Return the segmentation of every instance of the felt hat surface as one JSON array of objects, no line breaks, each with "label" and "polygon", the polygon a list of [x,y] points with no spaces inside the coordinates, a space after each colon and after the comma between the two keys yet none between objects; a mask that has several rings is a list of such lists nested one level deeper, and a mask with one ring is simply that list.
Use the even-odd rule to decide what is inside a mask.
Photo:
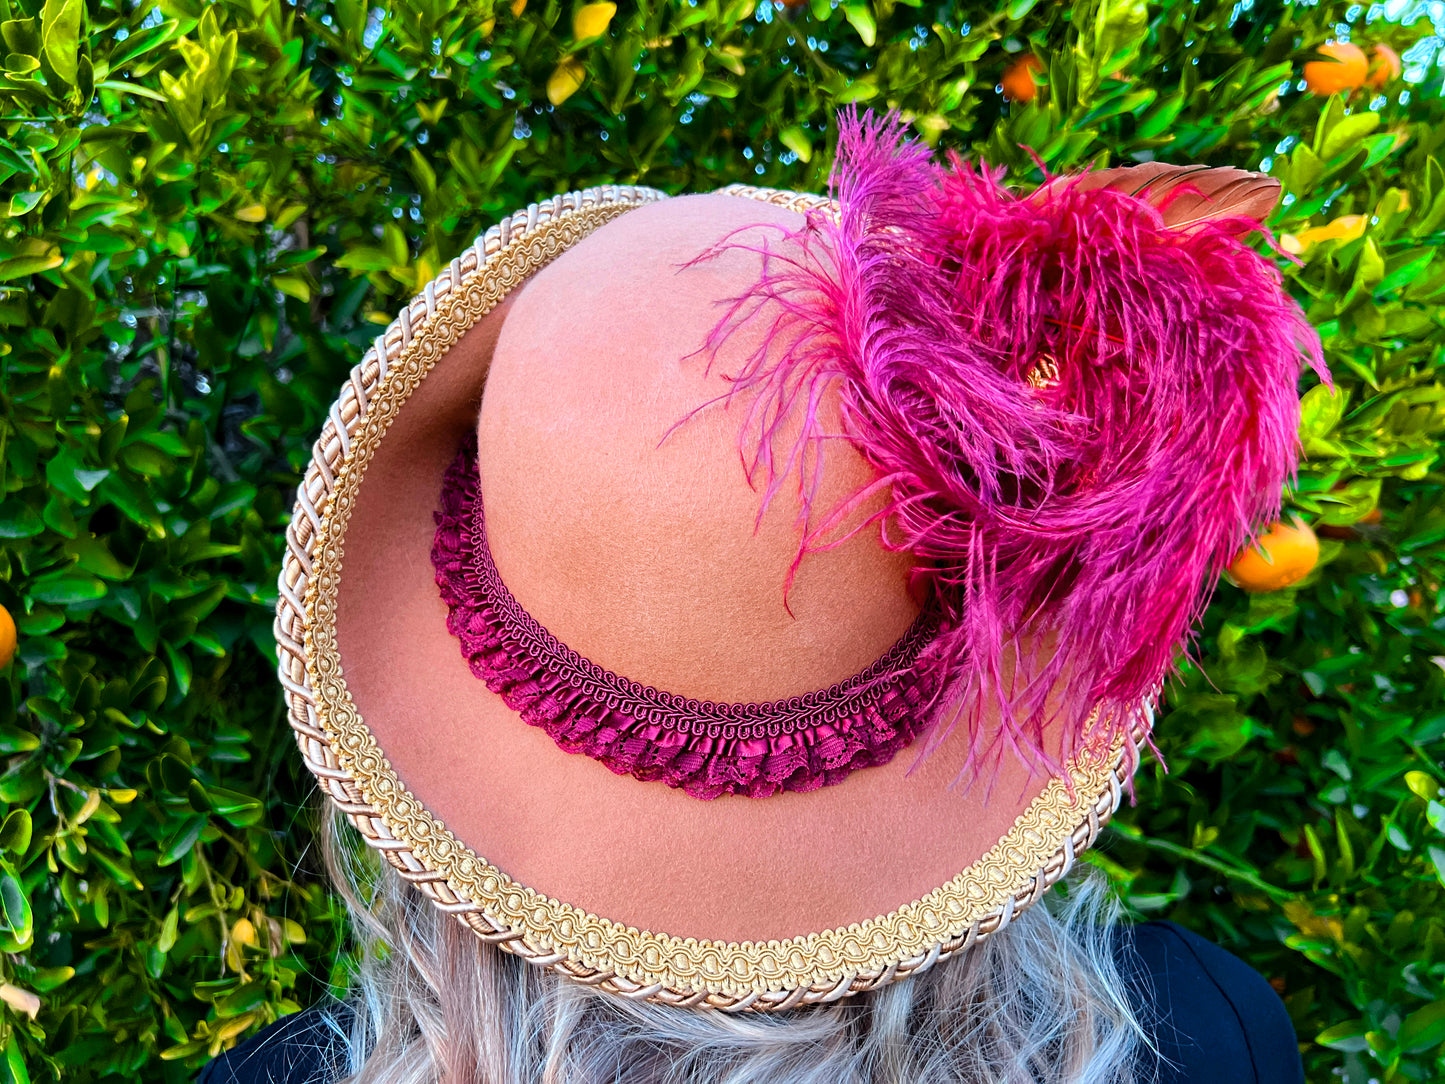
[{"label": "felt hat surface", "polygon": [[[671,197],[640,187],[600,187],[557,197],[504,219],[438,275],[379,337],[340,390],[298,494],[282,576],[276,628],[282,680],[299,748],[324,791],[400,874],[489,943],[623,996],[737,1012],[834,1000],[923,970],[1000,929],[1064,874],[1116,809],[1152,720],[1152,696],[1076,742],[1059,730],[1039,730],[1042,759],[1007,755],[979,761],[976,741],[900,742],[843,770],[764,786],[749,776],[734,787],[648,772],[575,746],[522,710],[516,691],[495,692],[467,651],[463,612],[447,591],[443,564],[490,568],[533,637],[621,688],[716,714],[730,705],[791,705],[840,688],[932,628],[908,553],[883,545],[869,525],[885,498],[855,501],[834,542],[796,561],[803,504],[837,507],[878,479],[878,467],[846,441],[835,442],[811,492],[782,486],[767,501],[738,460],[746,405],[727,397],[770,329],[745,325],[701,355],[721,311],[792,249],[733,243],[744,230],[771,229],[786,239],[832,205],[823,197],[738,186],[708,195]],[[486,507],[484,533],[448,532],[443,496],[463,470]],[[984,703],[976,727],[985,738],[1003,730],[998,706]],[[830,425],[848,410],[831,392],[813,406]]]}]

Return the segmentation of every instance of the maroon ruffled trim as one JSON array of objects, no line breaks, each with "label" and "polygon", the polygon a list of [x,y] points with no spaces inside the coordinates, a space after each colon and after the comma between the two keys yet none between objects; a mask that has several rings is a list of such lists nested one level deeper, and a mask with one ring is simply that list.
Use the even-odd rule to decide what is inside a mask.
[{"label": "maroon ruffled trim", "polygon": [[432,557],[441,594],[449,609],[448,624],[472,670],[525,721],[546,731],[563,751],[586,754],[619,774],[664,782],[702,800],[733,793],[762,798],[784,791],[807,791],[840,782],[854,770],[887,763],[925,728],[931,717],[933,684],[912,665],[938,632],[938,615],[928,607],[889,652],[861,673],[826,689],[770,703],[719,704],[685,698],[634,682],[599,667],[562,644],[525,611],[501,582],[487,546],[474,437],[465,444],[445,476]]}]

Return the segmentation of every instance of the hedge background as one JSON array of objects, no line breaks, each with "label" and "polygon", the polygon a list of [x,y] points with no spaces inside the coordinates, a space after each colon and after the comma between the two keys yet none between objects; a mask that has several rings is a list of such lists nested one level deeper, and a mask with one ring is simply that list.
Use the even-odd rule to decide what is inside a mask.
[{"label": "hedge background", "polygon": [[[1024,184],[1042,177],[1024,144],[1054,170],[1149,158],[1266,168],[1288,192],[1275,224],[1301,262],[1280,264],[1322,335],[1341,395],[1305,389],[1305,467],[1290,506],[1328,533],[1320,569],[1295,589],[1251,597],[1222,585],[1199,643],[1203,666],[1170,691],[1158,735],[1172,772],[1149,770],[1094,857],[1141,915],[1173,917],[1249,959],[1285,996],[1314,1082],[1445,1079],[1445,679],[1442,320],[1445,315],[1445,114],[1431,6],[1084,0],[1070,4],[704,0],[568,7],[553,0],[416,0],[384,6],[311,0],[0,0],[0,601],[19,622],[19,657],[0,676],[0,1071],[10,1081],[184,1080],[214,1051],[345,982],[340,915],[316,876],[310,804],[272,677],[274,584],[293,488],[339,381],[408,296],[500,215],[555,192],[611,180],[695,191],[738,180],[817,190],[826,178],[832,110],[846,101],[903,109],[924,138],[1002,163]],[[1406,70],[1377,91],[1315,98],[1302,84],[1303,65],[1328,38],[1394,46]],[[1032,104],[1006,103],[997,87],[1007,64],[1029,50],[1045,60],[1044,86]]]}]

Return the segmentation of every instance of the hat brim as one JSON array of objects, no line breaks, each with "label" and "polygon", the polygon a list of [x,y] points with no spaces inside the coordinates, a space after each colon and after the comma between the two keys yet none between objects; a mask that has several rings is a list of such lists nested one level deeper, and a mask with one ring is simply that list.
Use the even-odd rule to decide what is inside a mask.
[{"label": "hat brim", "polygon": [[[290,719],[306,763],[326,793],[400,874],[485,939],[537,964],[628,997],[733,1010],[775,1009],[831,1000],[894,981],[970,946],[1005,925],[1064,874],[1114,811],[1136,758],[1128,743],[1084,752],[1058,777],[1036,777],[1006,758],[988,795],[947,789],[959,769],[946,746],[919,765],[908,753],[821,792],[700,803],[666,787],[612,775],[592,760],[559,755],[545,734],[523,724],[466,667],[448,633],[427,555],[442,474],[474,420],[508,296],[540,268],[618,215],[664,197],[651,189],[607,187],[561,196],[518,213],[489,231],[424,289],[377,341],[340,391],[297,497],[281,579],[276,630]],[[728,194],[801,210],[826,202],[819,197],[737,187]],[[347,592],[365,585],[366,620],[347,619]]]}]

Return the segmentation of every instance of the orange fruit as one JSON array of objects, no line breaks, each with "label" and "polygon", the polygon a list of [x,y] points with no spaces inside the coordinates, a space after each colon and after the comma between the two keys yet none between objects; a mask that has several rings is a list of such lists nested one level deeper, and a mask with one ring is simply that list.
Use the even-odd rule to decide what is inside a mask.
[{"label": "orange fruit", "polygon": [[1381,90],[1390,82],[1400,78],[1403,70],[1401,58],[1391,47],[1383,44],[1376,44],[1373,50],[1373,58],[1370,63],[1366,83],[1374,89]]},{"label": "orange fruit", "polygon": [[1308,62],[1304,66],[1304,75],[1307,86],[1311,93],[1317,96],[1327,96],[1342,91],[1354,90],[1364,84],[1369,68],[1369,63],[1363,51],[1352,43],[1330,42],[1318,47],[1316,52],[1329,59]]},{"label": "orange fruit", "polygon": [[1317,565],[1319,556],[1319,544],[1315,532],[1297,516],[1292,524],[1276,522],[1252,545],[1234,559],[1228,567],[1229,576],[1242,589],[1252,592],[1266,592],[1280,589],[1299,581]]},{"label": "orange fruit", "polygon": [[1032,54],[1028,54],[1010,63],[1001,80],[1001,87],[1007,100],[1026,103],[1032,101],[1037,95],[1038,85],[1033,73],[1044,71],[1044,64],[1040,58]]},{"label": "orange fruit", "polygon": [[588,3],[577,9],[573,16],[573,36],[576,41],[599,37],[605,34],[617,10],[617,4],[610,2]]},{"label": "orange fruit", "polygon": [[586,70],[582,62],[574,57],[567,57],[557,64],[547,83],[547,97],[553,106],[559,106],[580,89],[586,80]]},{"label": "orange fruit", "polygon": [[14,657],[17,646],[17,630],[13,619],[8,610],[0,605],[0,669],[6,667]]}]

